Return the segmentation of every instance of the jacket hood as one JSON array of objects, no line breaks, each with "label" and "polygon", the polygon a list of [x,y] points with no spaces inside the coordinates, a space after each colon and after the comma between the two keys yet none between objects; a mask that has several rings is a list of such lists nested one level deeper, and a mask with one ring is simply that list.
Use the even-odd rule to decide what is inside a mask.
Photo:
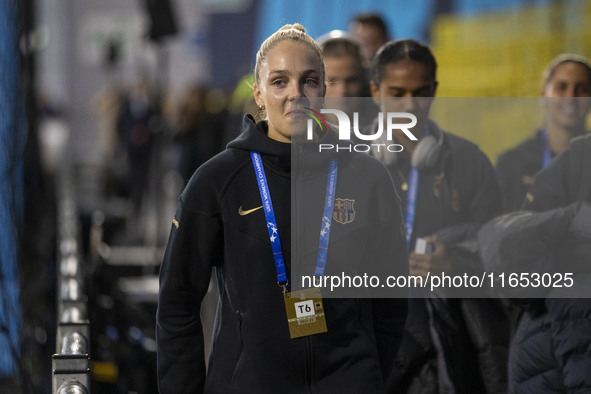
[{"label": "jacket hood", "polygon": [[227,145],[227,149],[236,149],[257,152],[264,156],[267,162],[283,171],[290,172],[291,168],[291,144],[277,141],[268,136],[268,126],[266,121],[255,123],[254,118],[248,114],[243,117],[243,132],[235,139]]},{"label": "jacket hood", "polygon": [[326,168],[330,160],[336,156],[346,158],[342,151],[337,154],[335,150],[319,152],[319,144],[330,144],[334,146],[338,145],[339,141],[336,133],[331,130],[324,132],[319,141],[308,143],[288,143],[280,142],[268,137],[268,125],[266,121],[256,123],[251,115],[245,115],[243,119],[243,133],[228,144],[226,148],[259,152],[264,159],[266,163],[284,172],[292,172],[292,165],[298,171],[294,171],[300,175],[308,173],[310,171],[315,172],[320,168]]}]

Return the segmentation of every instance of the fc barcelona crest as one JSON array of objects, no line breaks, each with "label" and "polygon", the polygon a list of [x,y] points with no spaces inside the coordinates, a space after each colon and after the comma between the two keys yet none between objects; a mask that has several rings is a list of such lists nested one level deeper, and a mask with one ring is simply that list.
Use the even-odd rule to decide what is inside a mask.
[{"label": "fc barcelona crest", "polygon": [[355,200],[347,199],[336,198],[334,201],[333,218],[336,222],[343,224],[351,223],[355,218],[355,211],[354,206]]}]

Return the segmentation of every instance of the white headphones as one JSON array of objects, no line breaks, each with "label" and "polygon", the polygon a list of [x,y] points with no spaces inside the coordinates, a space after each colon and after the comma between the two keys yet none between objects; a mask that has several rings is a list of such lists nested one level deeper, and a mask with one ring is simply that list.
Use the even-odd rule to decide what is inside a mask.
[{"label": "white headphones", "polygon": [[437,162],[440,156],[443,144],[444,136],[443,132],[439,131],[439,136],[435,137],[434,135],[430,134],[420,140],[414,150],[411,159],[411,165],[421,171],[423,171],[433,167]]},{"label": "white headphones", "polygon": [[[431,133],[421,139],[416,146],[411,157],[411,165],[421,171],[423,171],[434,167],[439,159],[441,153],[444,140],[444,133],[435,126],[433,127],[437,129],[436,133]],[[377,152],[373,152],[374,156],[388,166],[396,165],[398,153],[384,151],[383,149]]]}]

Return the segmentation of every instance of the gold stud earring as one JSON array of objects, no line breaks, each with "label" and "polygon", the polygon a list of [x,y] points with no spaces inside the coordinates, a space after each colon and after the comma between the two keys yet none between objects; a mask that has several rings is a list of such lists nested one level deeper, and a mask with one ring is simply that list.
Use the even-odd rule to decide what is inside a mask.
[{"label": "gold stud earring", "polygon": [[260,105],[259,108],[261,110],[265,110],[265,106],[264,105]]}]

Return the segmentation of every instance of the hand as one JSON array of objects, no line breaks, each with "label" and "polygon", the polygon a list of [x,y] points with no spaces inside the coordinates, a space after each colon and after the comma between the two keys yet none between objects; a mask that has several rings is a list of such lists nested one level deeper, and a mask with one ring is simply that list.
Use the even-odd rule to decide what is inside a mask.
[{"label": "hand", "polygon": [[444,244],[438,241],[436,236],[425,237],[426,241],[431,243],[435,246],[433,252],[428,254],[418,254],[412,251],[409,256],[409,271],[410,275],[426,277],[429,271],[432,275],[437,275],[443,272],[451,272],[451,263],[446,254],[446,248]]}]

